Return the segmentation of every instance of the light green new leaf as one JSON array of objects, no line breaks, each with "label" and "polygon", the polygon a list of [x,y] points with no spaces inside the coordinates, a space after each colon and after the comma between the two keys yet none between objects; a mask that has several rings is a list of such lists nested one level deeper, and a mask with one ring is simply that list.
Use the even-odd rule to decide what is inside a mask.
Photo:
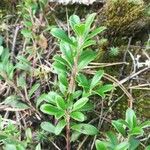
[{"label": "light green new leaf", "polygon": [[74,27],[74,29],[75,33],[79,36],[83,36],[85,31],[85,24],[76,24]]},{"label": "light green new leaf", "polygon": [[130,108],[128,108],[126,112],[126,121],[129,125],[131,130],[132,129],[135,127],[136,127],[137,123],[137,119],[134,111]]},{"label": "light green new leaf", "polygon": [[78,24],[80,24],[80,18],[76,15],[72,15],[71,17],[70,15],[69,22],[71,27],[74,31],[74,26]]},{"label": "light green new leaf", "polygon": [[58,135],[60,134],[63,129],[66,125],[66,121],[64,120],[60,120],[62,121],[59,121],[55,128],[55,134]]},{"label": "light green new leaf", "polygon": [[75,111],[81,108],[88,102],[88,98],[86,97],[84,97],[78,100],[78,101],[74,103],[73,107],[73,111]]},{"label": "light green new leaf", "polygon": [[72,112],[71,114],[71,118],[73,118],[75,120],[82,122],[85,120],[85,117],[83,113],[79,112]]},{"label": "light green new leaf", "polygon": [[78,63],[78,67],[79,71],[86,67],[88,64],[96,58],[96,52],[95,52],[91,50],[87,50],[83,51],[81,55]]},{"label": "light green new leaf", "polygon": [[142,128],[137,126],[138,127],[134,127],[129,133],[131,135],[143,135],[144,132]]},{"label": "light green new leaf", "polygon": [[88,124],[75,124],[77,125],[73,125],[71,128],[71,129],[79,132],[87,135],[95,135],[99,133],[100,132],[96,129],[98,128],[96,128],[92,125]]},{"label": "light green new leaf", "polygon": [[98,70],[100,71],[97,71],[92,79],[90,87],[90,89],[93,89],[99,82],[104,74],[104,71],[102,70]]},{"label": "light green new leaf", "polygon": [[51,122],[42,122],[40,126],[41,126],[42,129],[46,131],[51,133],[55,133],[55,126],[50,123]]},{"label": "light green new leaf", "polygon": [[55,37],[59,39],[72,45],[74,45],[74,44],[71,39],[67,36],[64,30],[58,28],[54,28],[51,30],[51,34]]},{"label": "light green new leaf", "polygon": [[96,146],[96,150],[107,150],[107,147],[105,143],[99,140],[96,140],[95,144]]}]

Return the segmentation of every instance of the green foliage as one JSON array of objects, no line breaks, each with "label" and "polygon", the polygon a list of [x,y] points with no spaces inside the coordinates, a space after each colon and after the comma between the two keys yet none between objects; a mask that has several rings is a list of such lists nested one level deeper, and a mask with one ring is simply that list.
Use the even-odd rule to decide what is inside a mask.
[{"label": "green foliage", "polygon": [[[130,108],[128,108],[126,112],[126,116],[125,120],[123,120],[121,119],[112,121],[112,124],[119,134],[115,134],[111,132],[110,131],[107,135],[107,141],[104,141],[96,140],[95,145],[96,143],[96,149],[99,150],[135,150],[139,146],[140,142],[137,137],[142,135],[143,137],[144,132],[144,128],[150,127],[150,121],[146,121],[142,123],[139,123],[137,119],[134,111]],[[119,136],[121,135],[122,137]]]},{"label": "green foliage", "polygon": [[[97,71],[92,79],[87,79],[86,75],[81,72],[88,66],[88,64],[96,58],[96,54],[90,47],[96,43],[92,38],[103,31],[106,27],[102,27],[92,30],[91,26],[94,20],[96,14],[94,12],[86,18],[85,22],[81,22],[78,16],[74,15],[69,18],[69,22],[71,27],[75,34],[69,37],[64,30],[55,27],[51,29],[51,34],[58,39],[61,54],[53,56],[54,63],[53,61],[53,71],[58,77],[58,91],[52,91],[47,94],[41,95],[37,102],[37,107],[44,101],[48,103],[41,105],[40,110],[46,114],[54,116],[59,122],[55,125],[49,122],[42,122],[41,127],[46,131],[52,133],[56,135],[63,134],[63,130],[66,125],[67,130],[71,130],[72,137],[73,135],[74,131],[80,134],[95,135],[100,132],[92,125],[85,123],[87,117],[83,111],[89,110],[93,108],[90,102],[90,96],[97,94],[104,98],[106,95],[106,93],[112,90],[113,86],[109,84],[104,85],[100,82],[105,72],[102,70]],[[71,131],[66,131],[66,136],[68,136],[67,133]],[[78,89],[82,86],[82,91]]]},{"label": "green foliage", "polygon": [[21,133],[20,132],[16,126],[15,124],[14,126],[14,121],[10,120],[5,121],[4,118],[1,117],[0,120],[0,141],[2,145],[3,143],[3,149],[6,150],[26,150],[28,145],[32,140],[32,133],[30,128],[27,128],[26,131],[24,140],[20,140]]}]

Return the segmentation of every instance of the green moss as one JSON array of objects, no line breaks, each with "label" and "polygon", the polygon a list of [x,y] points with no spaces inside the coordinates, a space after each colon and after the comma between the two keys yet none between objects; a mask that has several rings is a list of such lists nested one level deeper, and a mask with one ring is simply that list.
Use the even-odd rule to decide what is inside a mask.
[{"label": "green moss", "polygon": [[[123,33],[121,32],[126,32],[126,29],[131,27],[130,25],[135,22],[142,18],[144,15],[144,4],[143,0],[108,0],[106,3],[104,10],[104,15],[106,16],[105,25],[109,28],[111,29],[116,33],[118,30],[121,35]],[[133,27],[134,29],[134,26]]]}]

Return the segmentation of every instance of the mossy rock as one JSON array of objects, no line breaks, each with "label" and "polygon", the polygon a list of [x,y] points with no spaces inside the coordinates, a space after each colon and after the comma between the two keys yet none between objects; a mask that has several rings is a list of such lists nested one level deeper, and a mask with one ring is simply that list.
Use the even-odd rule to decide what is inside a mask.
[{"label": "mossy rock", "polygon": [[144,26],[145,26],[145,6],[143,0],[108,0],[105,5],[104,8],[104,16],[106,16],[104,23],[104,25],[106,25],[113,35],[117,35],[117,34],[121,35],[125,35],[130,34],[135,32],[135,30],[138,30]]}]

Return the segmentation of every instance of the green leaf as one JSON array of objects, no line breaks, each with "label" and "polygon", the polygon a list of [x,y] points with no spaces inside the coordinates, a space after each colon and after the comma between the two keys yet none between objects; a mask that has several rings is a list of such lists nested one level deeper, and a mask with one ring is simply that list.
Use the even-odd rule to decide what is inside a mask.
[{"label": "green leaf", "polygon": [[24,110],[29,108],[30,107],[26,104],[22,102],[21,103],[20,97],[19,97],[15,95],[10,95],[12,96],[9,96],[5,99],[4,104],[10,106],[14,108],[21,109],[23,109]]},{"label": "green leaf", "polygon": [[73,107],[73,111],[75,111],[81,108],[88,102],[88,98],[86,97],[84,97],[78,100],[78,101],[74,103]]},{"label": "green leaf", "polygon": [[0,57],[2,54],[4,49],[3,46],[0,46]]},{"label": "green leaf", "polygon": [[46,131],[51,133],[55,133],[55,126],[50,123],[51,122],[42,122],[40,126],[41,126],[42,129]]},{"label": "green leaf", "polygon": [[53,91],[49,92],[46,96],[45,94],[45,98],[44,98],[46,102],[50,103],[55,105],[56,103],[56,99],[59,97],[61,97],[59,94]]},{"label": "green leaf", "polygon": [[7,135],[3,134],[0,133],[0,141],[4,140],[8,138]]},{"label": "green leaf", "polygon": [[31,142],[32,138],[32,132],[30,128],[27,128],[25,132],[26,137],[29,142]]},{"label": "green leaf", "polygon": [[83,36],[85,31],[85,24],[76,24],[74,27],[74,29],[75,33],[79,36]]},{"label": "green leaf", "polygon": [[61,73],[66,72],[66,66],[57,61],[55,61],[52,66],[53,66],[54,70],[54,72],[58,73],[57,74]]},{"label": "green leaf", "polygon": [[85,104],[82,108],[78,109],[78,111],[86,111],[84,112],[89,111],[94,109],[94,105],[91,103],[89,102]]},{"label": "green leaf", "polygon": [[81,133],[74,131],[73,130],[71,137],[71,142],[73,142],[77,141],[77,140],[81,134]]},{"label": "green leaf", "polygon": [[104,71],[102,70],[100,70],[96,72],[91,82],[90,89],[93,89],[99,82],[104,74]]},{"label": "green leaf", "polygon": [[35,149],[36,150],[43,150],[41,148],[41,144],[39,142]]},{"label": "green leaf", "polygon": [[58,28],[54,28],[51,30],[51,34],[55,37],[59,39],[72,45],[74,45],[74,44],[70,38],[68,37],[64,31],[64,30]]},{"label": "green leaf", "polygon": [[113,85],[111,84],[107,84],[102,86],[101,87],[94,91],[94,92],[103,98],[105,97],[105,93],[112,90],[113,89]]},{"label": "green leaf", "polygon": [[61,92],[64,93],[65,93],[68,87],[68,81],[66,73],[59,73],[58,75],[59,83],[59,87]]},{"label": "green leaf", "polygon": [[88,124],[78,124],[74,125],[70,128],[81,133],[88,135],[95,135],[99,133],[100,132],[96,129],[98,128],[96,128],[92,125]]},{"label": "green leaf", "polygon": [[44,113],[51,115],[53,115],[57,114],[60,110],[56,107],[50,104],[43,104],[42,106],[41,104],[40,110]]},{"label": "green leaf", "polygon": [[61,41],[60,44],[60,51],[62,52],[63,56],[70,66],[74,65],[73,64],[73,53],[72,49],[71,49],[69,44],[65,42]]},{"label": "green leaf", "polygon": [[150,145],[148,146],[147,146],[145,150],[150,150]]},{"label": "green leaf", "polygon": [[72,112],[71,114],[71,118],[73,118],[75,120],[82,122],[85,120],[85,117],[83,113],[79,112]]},{"label": "green leaf", "polygon": [[86,36],[90,31],[90,29],[96,15],[96,13],[91,13],[93,14],[88,15],[86,20],[85,23],[86,27],[85,25],[86,31]]},{"label": "green leaf", "polygon": [[128,141],[124,141],[126,142],[123,142],[117,145],[115,149],[116,150],[127,150],[129,146],[129,145]]},{"label": "green leaf", "polygon": [[68,63],[65,59],[58,55],[55,55],[53,58],[54,60],[60,63],[65,66],[70,67]]},{"label": "green leaf", "polygon": [[28,95],[30,99],[31,97],[37,90],[40,86],[39,82],[38,84],[37,82],[36,85],[35,83],[29,91],[29,94]]},{"label": "green leaf", "polygon": [[78,73],[77,79],[78,85],[82,87],[84,87],[82,88],[86,91],[89,91],[90,84],[88,80],[85,75],[84,75],[80,73],[79,75]]},{"label": "green leaf", "polygon": [[141,129],[145,128],[150,127],[150,121],[148,121],[150,120],[146,121],[140,124],[139,127],[143,128]]},{"label": "green leaf", "polygon": [[80,18],[76,15],[72,15],[71,17],[70,15],[69,22],[71,27],[74,31],[74,26],[80,23]]},{"label": "green leaf", "polygon": [[108,132],[107,134],[107,138],[108,137],[110,142],[111,142],[113,146],[118,145],[118,140],[116,135],[112,132]]},{"label": "green leaf", "polygon": [[118,121],[113,120],[112,123],[112,124],[118,132],[122,134],[124,137],[126,134],[126,132],[123,126],[123,124]]},{"label": "green leaf", "polygon": [[60,134],[66,125],[66,121],[65,120],[61,120],[61,122],[60,120],[55,128],[55,134],[58,135]]},{"label": "green leaf", "polygon": [[105,29],[106,31],[106,27],[102,26],[98,28],[97,28],[90,33],[87,38],[87,40],[92,38],[98,34],[104,31]]},{"label": "green leaf", "polygon": [[65,112],[63,111],[59,111],[55,114],[55,117],[58,121],[61,117],[65,116]]},{"label": "green leaf", "polygon": [[142,128],[140,127],[134,127],[130,132],[129,134],[132,135],[143,135],[144,132]]},{"label": "green leaf", "polygon": [[96,140],[95,144],[96,146],[96,150],[107,150],[107,147],[105,143],[99,140]]},{"label": "green leaf", "polygon": [[126,112],[126,122],[129,124],[130,128],[131,129],[135,127],[136,127],[137,123],[136,115],[135,115],[134,111],[130,108],[128,108]]},{"label": "green leaf", "polygon": [[96,42],[93,40],[87,40],[89,41],[85,41],[82,47],[82,49],[85,49],[90,46],[95,45],[96,45]]},{"label": "green leaf", "polygon": [[31,38],[32,36],[32,31],[27,29],[22,29],[21,34],[26,38]]},{"label": "green leaf", "polygon": [[58,108],[64,110],[66,109],[66,105],[64,99],[61,97],[57,97],[56,102]]},{"label": "green leaf", "polygon": [[84,68],[92,61],[96,58],[96,52],[95,52],[91,50],[87,50],[83,51],[80,57],[78,64],[78,69],[81,70]]},{"label": "green leaf", "polygon": [[132,136],[130,136],[129,141],[129,150],[136,150],[140,143],[140,141],[139,141]]}]

